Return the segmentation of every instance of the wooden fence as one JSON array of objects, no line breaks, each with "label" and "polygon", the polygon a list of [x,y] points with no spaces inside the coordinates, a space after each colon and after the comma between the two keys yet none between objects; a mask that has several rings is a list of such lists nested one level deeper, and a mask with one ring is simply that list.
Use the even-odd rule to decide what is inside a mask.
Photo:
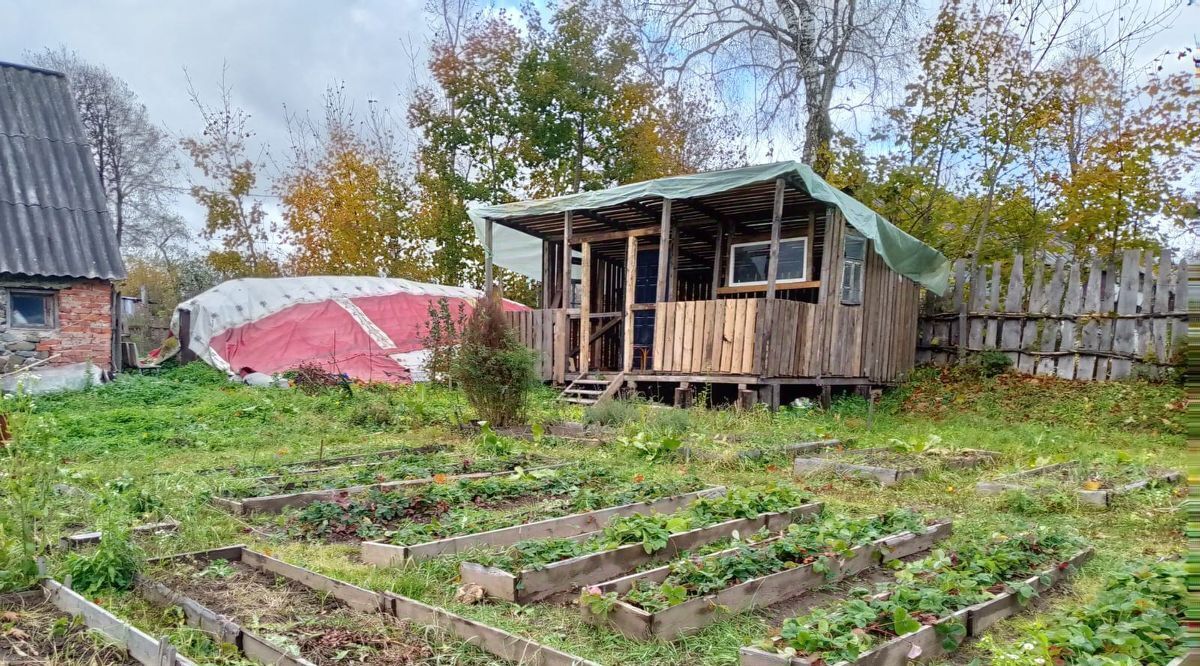
[{"label": "wooden fence", "polygon": [[929,295],[919,321],[918,362],[940,364],[951,362],[961,353],[996,350],[1006,353],[1021,372],[1080,380],[1122,379],[1135,373],[1159,376],[1165,368],[1180,365],[1186,348],[1188,323],[1187,262],[1173,262],[1170,251],[1158,253],[1129,249],[1122,254],[1120,265],[1099,259],[1069,263],[1059,258],[1051,267],[1040,261],[1028,262],[1019,254],[1007,268],[999,262],[980,266],[970,276],[966,260],[955,261],[952,291],[945,299]]}]

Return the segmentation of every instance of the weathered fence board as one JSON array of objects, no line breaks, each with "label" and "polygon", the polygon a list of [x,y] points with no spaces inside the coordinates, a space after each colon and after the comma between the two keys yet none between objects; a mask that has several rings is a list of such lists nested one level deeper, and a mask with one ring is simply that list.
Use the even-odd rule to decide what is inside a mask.
[{"label": "weathered fence board", "polygon": [[1168,368],[1180,365],[1187,338],[1187,262],[1174,260],[1170,251],[1122,251],[1119,264],[1098,258],[1090,261],[1043,260],[1018,255],[1005,265],[977,266],[973,271],[964,259],[954,262],[952,292],[948,298],[926,298],[919,322],[917,362],[945,364],[966,353],[994,350],[1007,354],[1020,372],[1084,381],[1118,379],[1134,376],[1161,376]]}]

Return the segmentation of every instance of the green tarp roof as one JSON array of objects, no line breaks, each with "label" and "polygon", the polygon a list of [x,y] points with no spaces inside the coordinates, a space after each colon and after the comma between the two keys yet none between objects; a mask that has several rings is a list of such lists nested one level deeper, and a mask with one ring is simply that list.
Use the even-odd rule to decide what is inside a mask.
[{"label": "green tarp roof", "polygon": [[650,198],[687,199],[715,194],[757,183],[769,182],[781,177],[802,188],[813,198],[837,207],[852,227],[875,242],[871,245],[889,267],[941,296],[947,290],[951,264],[941,253],[901,230],[883,217],[852,197],[833,187],[804,164],[791,161],[726,170],[668,177],[624,185],[604,190],[590,191],[550,198],[484,206],[471,207],[468,211],[479,239],[483,239],[485,219],[490,219],[502,223],[493,227],[493,259],[496,264],[535,279],[542,279],[542,240],[503,225],[503,221],[530,216],[561,213],[571,210],[592,210]]}]

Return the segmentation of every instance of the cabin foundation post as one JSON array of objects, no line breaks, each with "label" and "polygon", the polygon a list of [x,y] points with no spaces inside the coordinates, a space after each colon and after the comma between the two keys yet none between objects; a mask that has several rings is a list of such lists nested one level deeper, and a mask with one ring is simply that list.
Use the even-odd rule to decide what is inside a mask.
[{"label": "cabin foundation post", "polygon": [[735,407],[739,410],[752,410],[757,403],[758,397],[757,391],[749,389],[747,384],[738,384],[738,395]]},{"label": "cabin foundation post", "polygon": [[758,401],[767,404],[772,411],[776,411],[780,408],[781,392],[781,386],[777,383],[762,384],[758,389]]},{"label": "cabin foundation post", "polygon": [[689,382],[681,382],[679,386],[675,389],[674,396],[674,406],[677,408],[688,409],[694,405],[695,390],[691,386]]},{"label": "cabin foundation post", "polygon": [[825,410],[830,409],[832,400],[831,396],[832,388],[829,384],[823,384],[821,387],[819,402],[821,408]]}]

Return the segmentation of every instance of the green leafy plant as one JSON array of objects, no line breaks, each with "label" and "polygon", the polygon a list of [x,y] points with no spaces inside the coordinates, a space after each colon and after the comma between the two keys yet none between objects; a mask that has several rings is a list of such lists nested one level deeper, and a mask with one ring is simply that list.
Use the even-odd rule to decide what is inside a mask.
[{"label": "green leafy plant", "polygon": [[645,432],[639,432],[632,437],[620,437],[617,444],[624,450],[629,451],[650,462],[660,461],[674,456],[682,444],[681,440],[675,437],[667,435],[659,436],[653,436]]},{"label": "green leafy plant", "polygon": [[114,522],[104,526],[102,539],[91,554],[71,553],[64,564],[65,571],[71,577],[72,587],[83,595],[94,595],[103,591],[121,591],[131,589],[145,558],[144,552],[130,540],[128,530]]}]

